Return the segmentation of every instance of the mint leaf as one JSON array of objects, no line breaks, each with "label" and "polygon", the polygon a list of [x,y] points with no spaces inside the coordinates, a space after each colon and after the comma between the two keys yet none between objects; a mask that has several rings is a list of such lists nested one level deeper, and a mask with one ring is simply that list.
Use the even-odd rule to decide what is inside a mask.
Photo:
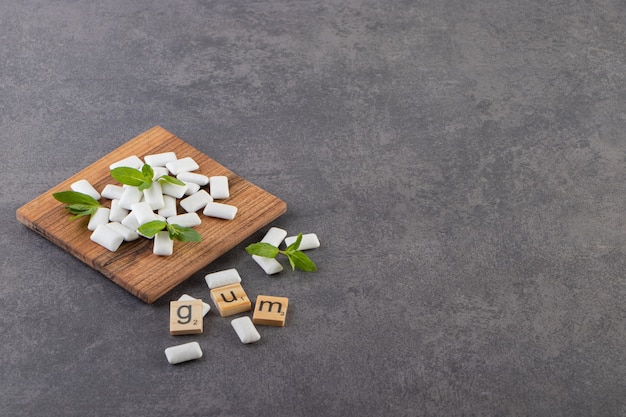
[{"label": "mint leaf", "polygon": [[278,248],[268,243],[260,242],[249,245],[245,249],[249,254],[264,257],[271,258],[275,258],[278,254],[280,252]]},{"label": "mint leaf", "polygon": [[152,180],[145,180],[143,183],[138,186],[138,190],[141,191],[143,191],[150,188],[152,185]]},{"label": "mint leaf", "polygon": [[153,176],[154,176],[154,172],[152,168],[149,164],[144,164],[142,167],[141,171],[143,175],[144,179],[144,181],[148,179],[152,180]]},{"label": "mint leaf", "polygon": [[170,183],[172,184],[184,186],[186,184],[180,180],[177,179],[177,178],[167,175],[163,175],[156,180]]},{"label": "mint leaf", "polygon": [[137,187],[141,186],[145,182],[145,178],[142,172],[137,169],[129,167],[118,167],[111,170],[110,174],[114,179],[123,184]]},{"label": "mint leaf", "polygon": [[99,207],[89,205],[77,204],[72,204],[65,207],[69,213],[75,215],[70,219],[74,219],[83,216],[87,216],[91,215],[97,211]]},{"label": "mint leaf", "polygon": [[74,191],[60,191],[62,192],[53,193],[53,197],[57,200],[63,203],[68,204],[80,204],[94,206],[100,206],[100,204],[97,200],[90,196],[86,194]]},{"label": "mint leaf", "polygon": [[178,240],[182,242],[199,242],[202,240],[201,236],[197,231],[190,227],[186,227],[175,224],[167,224],[167,229],[169,233],[170,238]]},{"label": "mint leaf", "polygon": [[262,242],[255,243],[247,246],[245,249],[249,254],[270,258],[274,258],[279,254],[286,255],[293,270],[298,269],[307,272],[314,272],[318,270],[315,264],[308,256],[298,249],[302,240],[302,233],[298,233],[295,241],[284,250],[282,250],[268,243]]},{"label": "mint leaf", "polygon": [[290,253],[298,249],[300,245],[302,238],[302,233],[299,233],[295,241],[285,249],[286,254],[287,253]]},{"label": "mint leaf", "polygon": [[68,212],[73,215],[70,219],[75,219],[82,216],[88,216],[94,213],[101,206],[98,200],[86,194],[74,191],[63,191],[61,192],[53,193],[53,197],[58,201],[68,205],[64,206]]},{"label": "mint leaf", "polygon": [[155,220],[143,224],[137,229],[141,234],[147,237],[154,237],[157,233],[161,231],[167,227],[167,222],[159,220]]},{"label": "mint leaf", "polygon": [[292,252],[288,255],[289,260],[292,267],[292,270],[296,268],[306,272],[316,272],[317,268],[314,262],[305,254],[301,251],[296,250]]}]

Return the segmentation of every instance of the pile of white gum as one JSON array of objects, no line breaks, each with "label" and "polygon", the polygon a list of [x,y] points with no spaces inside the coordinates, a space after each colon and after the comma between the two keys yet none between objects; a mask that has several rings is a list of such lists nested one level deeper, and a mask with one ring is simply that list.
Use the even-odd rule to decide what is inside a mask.
[{"label": "pile of white gum", "polygon": [[[228,198],[230,194],[227,176],[209,176],[194,172],[200,168],[197,162],[190,157],[177,158],[174,151],[144,156],[144,160],[135,155],[111,164],[109,168],[129,167],[141,170],[144,163],[153,167],[154,175],[152,186],[142,192],[138,187],[126,185],[107,184],[100,193],[85,179],[74,182],[71,186],[71,190],[89,195],[97,200],[104,198],[111,200],[110,208],[100,207],[90,218],[88,229],[92,231],[91,240],[111,251],[115,252],[124,241],[137,240],[141,235],[137,230],[141,225],[154,220],[160,220],[181,226],[192,227],[200,225],[202,220],[197,212],[201,210],[203,215],[227,220],[234,220],[238,207],[214,201]],[[163,256],[170,256],[173,252],[173,242],[166,230],[156,234],[154,238],[153,254]],[[172,175],[186,185],[179,185],[156,180],[163,175]],[[181,199],[180,206],[187,213],[177,214],[177,199]],[[200,187],[209,186],[209,192]]]}]

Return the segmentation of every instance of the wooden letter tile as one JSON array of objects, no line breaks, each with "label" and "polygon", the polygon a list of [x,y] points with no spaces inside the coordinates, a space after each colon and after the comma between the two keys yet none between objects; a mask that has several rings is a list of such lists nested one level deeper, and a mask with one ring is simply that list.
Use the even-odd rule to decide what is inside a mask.
[{"label": "wooden letter tile", "polygon": [[259,295],[256,300],[253,316],[253,324],[264,325],[277,326],[284,327],[288,305],[288,298],[284,297],[277,297],[273,296]]},{"label": "wooden letter tile", "polygon": [[170,301],[170,335],[199,334],[203,332],[203,305],[202,300],[198,299],[193,300],[175,301]]},{"label": "wooden letter tile", "polygon": [[221,316],[224,317],[251,310],[251,303],[240,283],[236,283],[212,289],[210,293],[213,301]]}]

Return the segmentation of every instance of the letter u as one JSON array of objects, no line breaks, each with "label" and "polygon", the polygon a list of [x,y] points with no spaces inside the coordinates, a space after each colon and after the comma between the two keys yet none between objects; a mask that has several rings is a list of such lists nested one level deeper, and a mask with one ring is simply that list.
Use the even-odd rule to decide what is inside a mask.
[{"label": "letter u", "polygon": [[230,294],[232,295],[232,299],[228,300],[226,298],[224,295],[224,293],[220,293],[222,300],[227,303],[233,302],[237,300],[237,298],[234,292],[231,289]]}]

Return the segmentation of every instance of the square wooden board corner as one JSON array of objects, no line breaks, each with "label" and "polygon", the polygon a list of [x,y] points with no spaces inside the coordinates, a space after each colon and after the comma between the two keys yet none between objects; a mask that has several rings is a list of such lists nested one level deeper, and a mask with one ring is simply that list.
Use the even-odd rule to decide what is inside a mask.
[{"label": "square wooden board corner", "polygon": [[[166,130],[157,126],[141,134],[18,209],[15,215],[19,221],[103,274],[117,284],[147,303],[152,303],[195,273],[286,212],[287,207],[285,202],[234,173]],[[110,175],[109,165],[132,155],[143,156],[174,151],[178,158],[191,157],[201,166],[196,172],[209,176],[223,175],[228,177],[230,192],[229,199],[218,201],[236,206],[238,210],[234,220],[225,220],[208,217],[200,214],[203,223],[195,228],[202,235],[202,243],[174,241],[174,253],[169,258],[152,254],[152,240],[141,238],[132,242],[124,242],[116,252],[111,252],[90,240],[91,231],[87,229],[88,217],[72,220],[62,204],[53,198],[53,193],[70,189],[71,183],[85,178],[100,192],[106,184],[118,184]],[[104,198],[100,202],[105,206],[110,207],[110,201]],[[178,213],[185,212],[179,208]]]}]

